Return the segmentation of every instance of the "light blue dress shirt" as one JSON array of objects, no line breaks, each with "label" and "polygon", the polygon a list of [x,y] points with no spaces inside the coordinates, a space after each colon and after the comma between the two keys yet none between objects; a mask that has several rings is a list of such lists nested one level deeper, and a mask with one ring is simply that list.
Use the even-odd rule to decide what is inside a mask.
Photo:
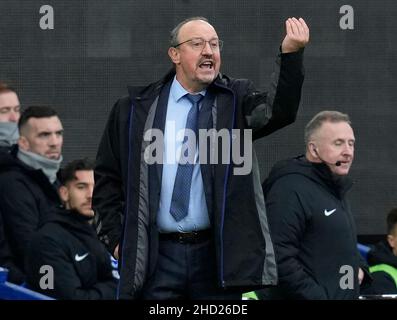
[{"label": "light blue dress shirt", "polygon": [[[170,89],[166,118],[164,140],[163,169],[159,209],[157,217],[158,228],[160,232],[188,232],[201,230],[210,228],[210,224],[205,196],[202,176],[200,168],[200,164],[196,162],[193,170],[188,215],[178,223],[173,217],[170,212],[170,207],[175,179],[178,166],[179,156],[178,151],[181,150],[187,117],[192,104],[185,95],[189,93],[180,85],[175,76]],[[205,97],[206,90],[199,92]],[[195,158],[197,161],[198,153],[197,149]]]}]

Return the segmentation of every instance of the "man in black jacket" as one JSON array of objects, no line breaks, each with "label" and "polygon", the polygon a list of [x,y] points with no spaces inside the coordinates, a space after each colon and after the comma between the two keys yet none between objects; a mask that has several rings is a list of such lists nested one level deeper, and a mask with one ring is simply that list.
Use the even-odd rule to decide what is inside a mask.
[{"label": "man in black jacket", "polygon": [[3,217],[5,234],[18,267],[23,271],[26,248],[34,231],[38,228],[40,215],[52,206],[60,205],[60,201],[57,191],[57,173],[62,160],[63,128],[55,110],[49,107],[28,107],[22,114],[18,122],[19,136],[18,145],[14,145],[9,153],[4,153],[0,158],[0,211]]},{"label": "man in black jacket", "polygon": [[[204,17],[194,17],[181,22],[171,33],[171,44],[168,53],[174,67],[163,79],[146,87],[129,87],[129,96],[118,100],[111,113],[98,150],[95,175],[94,207],[101,213],[102,229],[109,237],[109,250],[121,259],[119,298],[127,299],[135,298],[154,299],[207,299],[240,298],[242,292],[277,283],[277,274],[272,243],[269,234],[257,160],[251,149],[252,139],[260,138],[294,122],[299,105],[303,78],[303,48],[309,40],[309,31],[303,19],[290,18],[286,22],[286,35],[282,43],[269,92],[258,92],[250,80],[230,78],[220,73],[222,43],[212,25]],[[200,139],[198,152],[196,141],[198,129],[202,133],[224,133],[220,149],[216,138],[210,146]],[[245,154],[246,162],[232,161],[227,156]],[[227,142],[233,142],[233,153]],[[250,168],[241,174],[242,166]],[[211,152],[214,157],[206,158]],[[236,289],[234,294],[229,289]]]},{"label": "man in black jacket", "polygon": [[[0,82],[0,158],[8,157],[8,153],[13,145],[16,144],[19,136],[18,129],[18,121],[20,117],[20,104],[18,96],[15,91],[4,82]],[[24,275],[20,268],[15,264],[13,255],[9,247],[8,241],[5,234],[2,213],[0,210],[0,266],[8,269],[8,281],[20,284],[24,282]]]},{"label": "man in black jacket", "polygon": [[[72,161],[61,171],[60,178],[62,185],[59,190],[65,208],[57,208],[49,211],[47,215],[41,220],[39,229],[33,237],[29,248],[26,262],[27,282],[30,287],[47,295],[60,299],[96,300],[101,299],[115,299],[118,273],[113,270],[111,263],[111,256],[97,237],[94,227],[91,225],[94,215],[91,204],[94,185],[93,163],[86,159]],[[43,274],[41,268],[44,266],[51,267],[50,271],[53,275],[52,279],[48,278],[49,283],[43,284]]]},{"label": "man in black jacket", "polygon": [[323,111],[316,115],[307,125],[305,131],[306,155],[276,163],[264,185],[264,190],[271,233],[274,245],[279,275],[279,286],[268,290],[272,298],[303,299],[357,299],[359,294],[359,285],[364,275],[359,267],[362,263],[357,248],[355,224],[345,195],[352,185],[347,177],[354,157],[355,138],[348,115],[335,111]]}]

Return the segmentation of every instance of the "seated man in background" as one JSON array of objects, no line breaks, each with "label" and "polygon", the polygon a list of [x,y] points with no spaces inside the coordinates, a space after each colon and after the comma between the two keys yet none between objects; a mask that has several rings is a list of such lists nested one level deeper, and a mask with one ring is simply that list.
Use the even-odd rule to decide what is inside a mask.
[{"label": "seated man in background", "polygon": [[63,128],[55,110],[49,107],[28,107],[22,114],[18,122],[19,136],[18,144],[13,146],[9,153],[1,153],[0,160],[0,210],[4,223],[4,232],[18,267],[23,271],[24,267],[24,259],[27,247],[33,234],[38,226],[40,215],[51,207],[61,204],[57,189],[57,174],[62,160]]},{"label": "seated man in background", "polygon": [[17,95],[14,89],[10,87],[5,83],[0,81],[0,152],[4,151],[8,152],[12,145],[16,144],[19,136],[18,132],[18,128],[17,124],[20,117],[20,103]]},{"label": "seated man in background", "polygon": [[[97,236],[94,228],[91,224],[94,217],[94,212],[91,205],[94,182],[93,163],[85,159],[70,162],[60,173],[61,186],[58,190],[65,208],[56,208],[48,212],[47,216],[41,221],[39,230],[33,237],[26,261],[27,282],[30,288],[58,299],[77,299],[82,300],[115,299],[116,295],[117,280],[112,268],[111,257]],[[43,265],[50,266],[53,270],[53,283],[48,283],[48,286],[43,286],[42,281],[43,274],[39,272]]]},{"label": "seated man in background", "polygon": [[373,280],[370,286],[361,292],[364,294],[397,294],[397,208],[393,208],[388,214],[387,219],[387,238],[374,246],[368,253],[367,259],[370,266],[370,270]]},{"label": "seated man in background", "polygon": [[267,211],[279,275],[278,287],[269,289],[271,298],[281,299],[357,299],[359,295],[359,286],[364,276],[362,268],[364,265],[357,249],[356,230],[354,220],[345,195],[352,185],[347,176],[353,161],[355,138],[348,115],[335,111],[324,111],[319,113],[306,125],[305,132],[306,154],[295,158],[279,162],[273,168],[264,184],[264,190],[267,206]]},{"label": "seated man in background", "polygon": [[[6,84],[0,81],[0,157],[4,156],[8,157],[7,153],[11,150],[12,145],[16,144],[19,136],[18,131],[18,121],[20,117],[20,103],[16,92]],[[0,267],[4,267],[8,269],[8,281],[20,284],[24,282],[24,275],[23,273],[14,262],[14,258],[10,249],[7,238],[5,237],[3,217],[2,218],[2,213],[0,210]]]}]

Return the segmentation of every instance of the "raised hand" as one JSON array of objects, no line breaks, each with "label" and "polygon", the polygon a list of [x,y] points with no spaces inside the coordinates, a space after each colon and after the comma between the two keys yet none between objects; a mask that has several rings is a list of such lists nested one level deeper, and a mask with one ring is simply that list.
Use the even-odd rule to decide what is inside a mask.
[{"label": "raised hand", "polygon": [[286,53],[293,52],[297,51],[305,46],[309,41],[309,29],[305,22],[303,18],[297,19],[293,17],[286,20],[285,24],[286,26],[286,35],[283,41],[281,46],[282,50],[282,53]]}]

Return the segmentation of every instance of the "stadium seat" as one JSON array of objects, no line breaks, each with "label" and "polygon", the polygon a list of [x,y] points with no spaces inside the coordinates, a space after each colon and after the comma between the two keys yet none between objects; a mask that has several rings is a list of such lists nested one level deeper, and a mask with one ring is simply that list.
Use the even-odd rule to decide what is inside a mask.
[{"label": "stadium seat", "polygon": [[367,256],[369,251],[370,251],[371,248],[368,246],[358,243],[357,246],[358,249],[360,253],[363,257],[366,261],[367,260]]},{"label": "stadium seat", "polygon": [[8,270],[5,268],[0,267],[0,300],[55,300],[49,297],[33,291],[12,283],[7,282]]}]

